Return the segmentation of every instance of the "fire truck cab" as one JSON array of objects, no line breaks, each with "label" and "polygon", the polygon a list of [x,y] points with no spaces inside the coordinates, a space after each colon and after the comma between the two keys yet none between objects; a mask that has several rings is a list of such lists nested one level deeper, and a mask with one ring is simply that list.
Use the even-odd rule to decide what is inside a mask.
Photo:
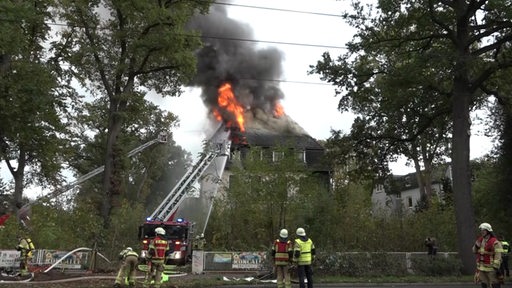
[{"label": "fire truck cab", "polygon": [[166,258],[165,264],[170,265],[185,265],[190,260],[191,254],[192,242],[190,238],[191,230],[191,223],[181,218],[179,218],[174,221],[162,221],[147,219],[139,228],[139,239],[141,242],[141,252],[140,257],[144,263],[146,260],[148,248],[150,242],[155,236],[155,229],[159,227],[163,228],[166,231],[165,238],[169,241],[170,251]]}]

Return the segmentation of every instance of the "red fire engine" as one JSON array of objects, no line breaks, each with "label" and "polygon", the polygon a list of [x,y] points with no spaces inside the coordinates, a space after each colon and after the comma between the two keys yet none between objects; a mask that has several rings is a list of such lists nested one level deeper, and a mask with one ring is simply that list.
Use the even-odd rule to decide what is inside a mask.
[{"label": "red fire engine", "polygon": [[166,238],[172,243],[170,249],[172,252],[167,257],[166,264],[177,265],[182,265],[186,264],[190,257],[191,245],[190,235],[191,233],[191,223],[179,217],[176,221],[153,221],[149,219],[139,227],[139,238],[142,242],[142,250],[141,257],[145,259],[150,240],[155,237],[155,229],[158,227],[162,227],[166,232]]},{"label": "red fire engine", "polygon": [[[208,190],[216,190],[219,182],[209,183],[205,183],[201,176],[211,169],[221,167],[221,174],[229,154],[231,142],[229,139],[230,131],[223,125],[219,125],[218,129],[206,143],[204,151],[194,165],[187,172],[151,215],[139,228],[139,239],[141,242],[141,251],[140,256],[142,265],[145,265],[148,247],[150,242],[155,236],[154,230],[158,227],[162,227],[166,232],[165,237],[172,242],[171,249],[172,252],[167,256],[166,264],[173,265],[182,265],[187,263],[191,258],[193,237],[197,223],[190,219],[178,218],[174,219],[176,215],[180,217],[178,209],[180,205],[198,181],[201,187],[208,186]],[[206,227],[207,218],[204,224],[201,235]],[[138,269],[145,270],[140,265]]]}]

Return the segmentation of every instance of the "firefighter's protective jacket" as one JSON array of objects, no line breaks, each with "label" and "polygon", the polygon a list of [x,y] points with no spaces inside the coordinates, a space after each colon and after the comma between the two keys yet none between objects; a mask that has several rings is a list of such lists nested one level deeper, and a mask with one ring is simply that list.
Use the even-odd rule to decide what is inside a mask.
[{"label": "firefighter's protective jacket", "polygon": [[17,246],[16,245],[16,250],[20,251],[22,257],[32,257],[32,253],[34,249],[35,251],[35,247],[33,243],[30,238],[21,238]]},{"label": "firefighter's protective jacket", "polygon": [[293,256],[293,246],[291,241],[287,239],[279,238],[274,241],[274,244],[272,248],[272,255],[274,259],[274,264],[279,266],[282,265],[286,265],[290,264],[291,261]]},{"label": "firefighter's protective jacket", "polygon": [[169,242],[165,239],[158,235],[153,239],[152,239],[149,245],[148,252],[150,256],[151,262],[156,263],[164,263],[166,255],[170,248],[169,247]]},{"label": "firefighter's protective jacket", "polygon": [[502,255],[503,249],[500,241],[496,239],[496,237],[490,234],[489,234],[484,237],[479,237],[475,243],[473,247],[473,252],[477,254],[477,269],[480,271],[493,271],[499,269],[501,264],[502,259]]},{"label": "firefighter's protective jacket", "polygon": [[138,258],[138,253],[134,251],[131,249],[125,249],[120,252],[119,257],[120,260],[124,260],[129,256],[134,256]]}]

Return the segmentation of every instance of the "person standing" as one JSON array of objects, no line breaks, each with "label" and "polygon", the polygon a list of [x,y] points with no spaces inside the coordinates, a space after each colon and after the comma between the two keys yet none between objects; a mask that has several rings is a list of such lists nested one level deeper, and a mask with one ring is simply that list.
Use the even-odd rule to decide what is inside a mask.
[{"label": "person standing", "polygon": [[306,234],[305,230],[303,228],[299,228],[295,231],[298,238],[295,239],[294,244],[294,254],[293,258],[297,265],[299,281],[299,288],[305,288],[305,279],[307,279],[307,288],[313,288],[312,266],[312,262],[315,256],[315,247],[313,241]]},{"label": "person standing", "polygon": [[158,288],[161,286],[162,274],[164,270],[165,259],[167,254],[169,250],[169,242],[165,238],[165,230],[159,226],[155,231],[156,236],[150,242],[148,250],[149,262],[149,266],[145,279],[144,283],[144,287],[149,287],[154,280],[153,287]]},{"label": "person standing", "polygon": [[281,229],[279,234],[279,238],[275,240],[271,251],[276,271],[277,285],[278,288],[291,288],[291,280],[289,268],[291,260],[293,259],[293,247],[292,243],[288,238],[288,229]]},{"label": "person standing", "polygon": [[29,262],[32,258],[35,247],[33,243],[30,238],[22,236],[23,235],[18,235],[18,243],[16,247],[16,250],[20,252],[20,275],[22,276],[26,276],[30,274],[28,270],[28,264]]},{"label": "person standing", "polygon": [[119,255],[119,259],[122,260],[122,263],[116,278],[115,281],[114,288],[118,288],[122,287],[127,280],[129,286],[131,287],[135,286],[135,281],[136,267],[138,263],[138,255],[131,247],[127,247],[127,248],[121,251]]},{"label": "person standing", "polygon": [[510,273],[508,263],[509,254],[510,250],[510,244],[505,240],[503,236],[500,236],[499,239],[501,243],[502,247],[502,260],[500,268],[500,273],[501,271],[502,276],[510,277]]},{"label": "person standing", "polygon": [[481,288],[500,288],[501,286],[499,279],[499,271],[501,263],[502,246],[500,241],[496,237],[493,232],[492,226],[488,223],[483,223],[479,225],[480,235],[477,239],[472,249],[475,254],[477,254],[477,269],[478,277],[481,283]]},{"label": "person standing", "polygon": [[435,238],[433,237],[427,237],[424,242],[424,243],[427,248],[427,255],[431,256],[432,257],[436,255],[437,253],[437,242]]}]

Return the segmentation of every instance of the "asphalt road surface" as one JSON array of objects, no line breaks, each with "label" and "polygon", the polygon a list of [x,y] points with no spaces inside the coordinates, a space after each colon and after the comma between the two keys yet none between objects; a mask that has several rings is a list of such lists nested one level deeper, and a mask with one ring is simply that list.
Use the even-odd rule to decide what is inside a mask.
[{"label": "asphalt road surface", "polygon": [[[374,284],[370,283],[349,283],[327,284],[318,283],[314,284],[314,288],[339,288],[356,287],[375,288],[392,287],[423,288],[429,287],[442,288],[479,288],[482,286],[472,283],[444,283],[446,284],[438,283],[378,283]],[[261,284],[255,285],[252,287],[263,288],[275,288],[277,284],[273,284]],[[246,288],[251,286],[243,285],[237,285],[233,286],[218,286],[218,288]],[[501,285],[502,288],[507,287],[512,287],[512,284]],[[292,287],[298,287],[298,284],[292,284]]]}]

